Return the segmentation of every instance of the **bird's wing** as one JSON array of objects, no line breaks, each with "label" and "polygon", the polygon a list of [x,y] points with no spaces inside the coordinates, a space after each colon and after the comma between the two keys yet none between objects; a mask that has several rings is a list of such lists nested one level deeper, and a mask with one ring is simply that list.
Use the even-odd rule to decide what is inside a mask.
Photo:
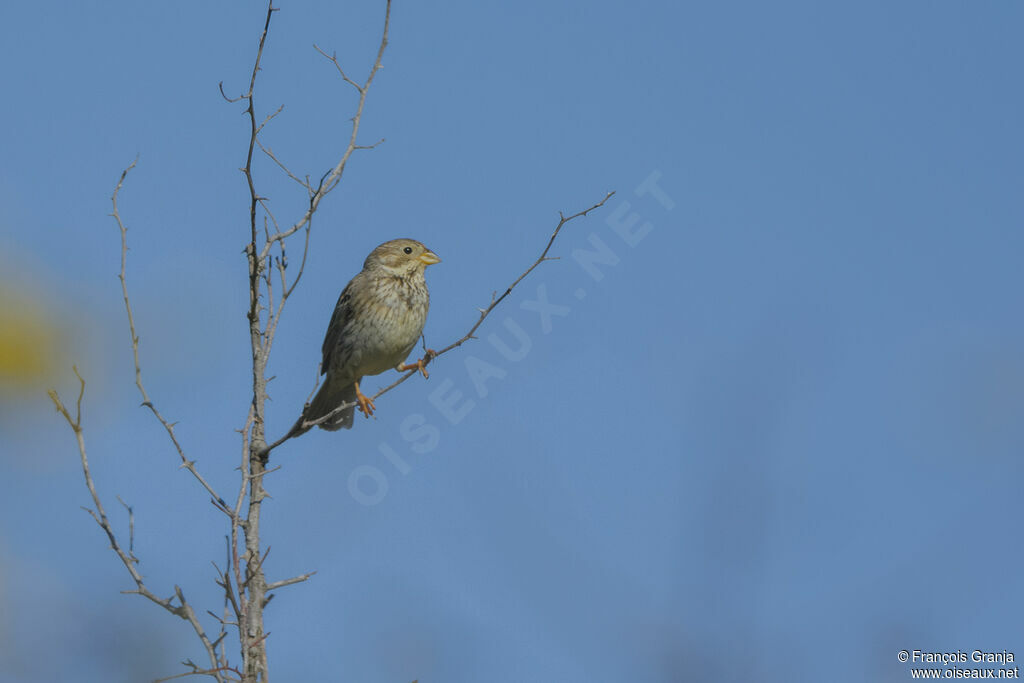
[{"label": "bird's wing", "polygon": [[342,291],[336,304],[322,347],[322,353],[321,374],[326,374],[330,366],[332,354],[339,344],[352,317],[353,309],[351,304],[352,294],[355,278]]}]

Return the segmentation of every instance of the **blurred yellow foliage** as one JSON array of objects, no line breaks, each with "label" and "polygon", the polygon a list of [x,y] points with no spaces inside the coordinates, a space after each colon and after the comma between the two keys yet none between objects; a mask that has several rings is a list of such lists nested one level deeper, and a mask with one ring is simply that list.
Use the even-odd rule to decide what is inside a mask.
[{"label": "blurred yellow foliage", "polygon": [[0,290],[0,392],[17,391],[42,383],[50,374],[58,355],[60,332],[42,302],[18,297],[11,292]]}]

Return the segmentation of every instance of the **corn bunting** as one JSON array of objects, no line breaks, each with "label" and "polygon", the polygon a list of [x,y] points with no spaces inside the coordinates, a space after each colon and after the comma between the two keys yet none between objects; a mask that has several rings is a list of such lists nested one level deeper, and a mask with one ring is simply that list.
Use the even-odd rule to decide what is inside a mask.
[{"label": "corn bunting", "polygon": [[368,417],[374,413],[375,405],[359,388],[363,376],[379,374],[391,368],[401,371],[416,368],[426,377],[425,366],[434,354],[429,350],[423,359],[408,365],[402,364],[421,336],[429,308],[429,295],[424,276],[426,266],[440,262],[440,258],[417,240],[395,239],[384,243],[375,248],[365,260],[362,271],[351,280],[339,297],[323,343],[321,371],[325,376],[323,385],[289,434],[296,436],[312,428],[309,423],[327,416],[345,403],[353,404],[318,424],[320,428],[331,431],[352,427],[356,405]]}]

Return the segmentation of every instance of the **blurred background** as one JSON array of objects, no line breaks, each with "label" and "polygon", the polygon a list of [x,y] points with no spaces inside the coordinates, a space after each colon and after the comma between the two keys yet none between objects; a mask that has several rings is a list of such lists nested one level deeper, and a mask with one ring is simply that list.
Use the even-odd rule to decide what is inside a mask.
[{"label": "blurred background", "polygon": [[[317,570],[310,582],[283,589],[266,611],[271,675],[281,681],[907,681],[898,650],[1019,650],[1024,554],[1016,537],[1023,512],[1024,370],[1022,5],[1008,2],[716,3],[460,2],[395,4],[390,45],[362,116],[361,142],[387,141],[352,158],[342,184],[316,215],[307,272],[283,318],[271,361],[270,436],[287,430],[310,391],[335,297],[377,243],[404,235],[422,240],[445,260],[427,273],[433,301],[425,339],[436,349],[463,335],[489,300],[538,256],[558,219],[618,191],[603,209],[568,225],[545,263],[487,321],[475,340],[378,401],[378,416],[338,434],[318,430],[275,451],[263,518],[269,580]],[[241,106],[221,99],[245,91],[265,9],[260,3],[11,3],[0,22],[4,93],[0,124],[0,663],[4,681],[142,681],[181,672],[180,660],[203,656],[187,624],[122,591],[134,587],[91,518],[74,438],[45,395],[51,386],[73,401],[75,363],[87,381],[82,417],[94,477],[118,532],[128,534],[118,494],[135,509],[135,550],[151,589],[168,596],[177,582],[199,611],[223,609],[210,561],[224,562],[226,524],[178,461],[159,424],[139,405],[118,281],[119,237],[108,202],[122,168],[140,157],[120,196],[131,247],[128,267],[146,387],[220,495],[233,498],[249,393],[245,245],[248,195],[242,174],[248,130]],[[316,178],[332,166],[347,141],[355,97],[311,44],[336,53],[354,79],[365,79],[379,40],[383,2],[281,2],[267,45],[256,101],[261,116],[285,105],[263,139],[294,172]],[[293,223],[307,202],[303,190],[262,158],[255,179],[280,220]]]}]

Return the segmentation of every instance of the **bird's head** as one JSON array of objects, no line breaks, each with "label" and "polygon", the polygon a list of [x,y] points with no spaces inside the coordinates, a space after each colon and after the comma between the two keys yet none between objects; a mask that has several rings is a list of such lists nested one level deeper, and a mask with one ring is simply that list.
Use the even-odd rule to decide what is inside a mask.
[{"label": "bird's head", "polygon": [[422,272],[427,266],[442,261],[439,257],[418,241],[410,239],[396,239],[384,243],[375,248],[367,258],[364,264],[364,269],[382,269],[400,277],[410,275],[418,271]]}]

